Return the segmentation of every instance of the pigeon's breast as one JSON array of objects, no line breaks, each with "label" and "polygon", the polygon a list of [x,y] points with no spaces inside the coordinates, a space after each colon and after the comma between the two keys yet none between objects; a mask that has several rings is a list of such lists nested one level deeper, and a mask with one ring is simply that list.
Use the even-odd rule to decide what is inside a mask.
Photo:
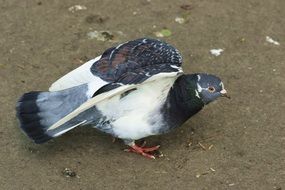
[{"label": "pigeon's breast", "polygon": [[137,86],[136,88],[122,94],[115,96],[96,105],[97,109],[109,120],[112,127],[112,135],[122,139],[131,139],[136,140],[151,135],[155,135],[158,130],[157,129],[163,126],[163,118],[160,111],[162,106],[165,102],[170,89],[174,82],[176,78],[162,78],[157,80]]}]

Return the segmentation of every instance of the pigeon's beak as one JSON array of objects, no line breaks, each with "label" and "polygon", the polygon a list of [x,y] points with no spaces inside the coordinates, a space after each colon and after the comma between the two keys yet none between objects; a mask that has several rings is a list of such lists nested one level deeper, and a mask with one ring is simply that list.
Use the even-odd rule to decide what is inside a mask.
[{"label": "pigeon's beak", "polygon": [[229,99],[232,98],[226,93],[228,92],[224,89],[220,91],[222,97],[225,97]]}]

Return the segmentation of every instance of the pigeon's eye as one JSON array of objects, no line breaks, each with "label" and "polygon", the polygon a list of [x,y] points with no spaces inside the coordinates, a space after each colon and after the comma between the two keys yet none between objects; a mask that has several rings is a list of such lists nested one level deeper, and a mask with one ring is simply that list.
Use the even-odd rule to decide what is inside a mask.
[{"label": "pigeon's eye", "polygon": [[211,87],[208,87],[208,91],[212,93],[215,92],[215,88],[213,86],[209,86]]}]

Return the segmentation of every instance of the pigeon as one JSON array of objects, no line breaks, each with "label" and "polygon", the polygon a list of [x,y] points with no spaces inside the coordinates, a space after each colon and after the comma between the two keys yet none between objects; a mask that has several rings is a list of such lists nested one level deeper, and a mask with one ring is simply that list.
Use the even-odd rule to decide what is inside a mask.
[{"label": "pigeon", "polygon": [[179,51],[171,45],[161,40],[146,38],[141,38],[124,43],[108,49],[101,55],[89,61],[60,78],[50,86],[49,91],[34,91],[24,94],[18,101],[16,105],[16,114],[23,132],[36,143],[40,144],[59,136],[79,126],[90,126],[122,140],[129,147],[127,151],[137,153],[148,158],[155,158],[153,152],[159,149],[159,145],[152,147],[138,146],[135,141],[149,136],[163,134],[168,132],[180,126],[199,111],[206,105],[220,97],[229,97],[220,78],[206,73],[184,74],[182,68],[182,57]]}]

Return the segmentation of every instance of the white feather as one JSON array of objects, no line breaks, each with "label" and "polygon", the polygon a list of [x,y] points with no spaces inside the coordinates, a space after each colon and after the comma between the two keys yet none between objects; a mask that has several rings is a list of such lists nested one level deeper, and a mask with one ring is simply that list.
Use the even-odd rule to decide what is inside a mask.
[{"label": "white feather", "polygon": [[[124,98],[120,99],[120,95],[116,95],[107,101],[102,101],[96,105],[97,109],[101,111],[103,115],[110,119],[115,120],[111,124],[113,127],[113,131],[118,138],[125,139],[132,139],[136,140],[150,135],[154,135],[156,130],[155,129],[160,127],[163,123],[163,119],[161,114],[159,110],[164,103],[167,97],[168,93],[176,78],[160,78],[160,79],[137,86],[137,90],[132,92]],[[152,120],[155,123],[151,123]]]},{"label": "white feather", "polygon": [[91,98],[96,91],[100,89],[98,88],[100,88],[107,84],[107,83],[108,82],[95,80],[89,83],[88,84],[88,90],[86,94],[88,98]]},{"label": "white feather", "polygon": [[57,91],[62,90],[76,86],[87,83],[89,83],[92,81],[93,84],[98,84],[96,85],[100,87],[107,83],[100,78],[96,76],[91,73],[90,69],[94,62],[95,62],[101,58],[101,56],[99,56],[95,58],[91,60],[90,60],[79,67],[68,73],[53,83],[49,89],[49,91]]},{"label": "white feather", "polygon": [[[78,115],[88,109],[101,102],[105,100],[108,102],[112,97],[119,98],[118,96],[114,97],[134,88],[138,88],[139,86],[143,86],[147,83],[153,82],[155,81],[159,81],[165,78],[172,78],[173,82],[175,81],[178,76],[179,73],[175,72],[171,72],[173,73],[162,73],[155,75],[151,77],[141,84],[124,85],[113,90],[98,95],[84,103],[72,112],[51,126],[48,130],[51,130],[56,128],[60,126]],[[154,89],[151,90],[161,93],[161,92],[154,88]],[[114,107],[110,107],[109,110],[112,111]]]},{"label": "white feather", "polygon": [[87,121],[85,120],[71,127],[61,131],[60,132],[53,135],[53,137],[57,137],[67,132],[68,131],[69,131],[74,128],[80,125],[85,123]]}]

